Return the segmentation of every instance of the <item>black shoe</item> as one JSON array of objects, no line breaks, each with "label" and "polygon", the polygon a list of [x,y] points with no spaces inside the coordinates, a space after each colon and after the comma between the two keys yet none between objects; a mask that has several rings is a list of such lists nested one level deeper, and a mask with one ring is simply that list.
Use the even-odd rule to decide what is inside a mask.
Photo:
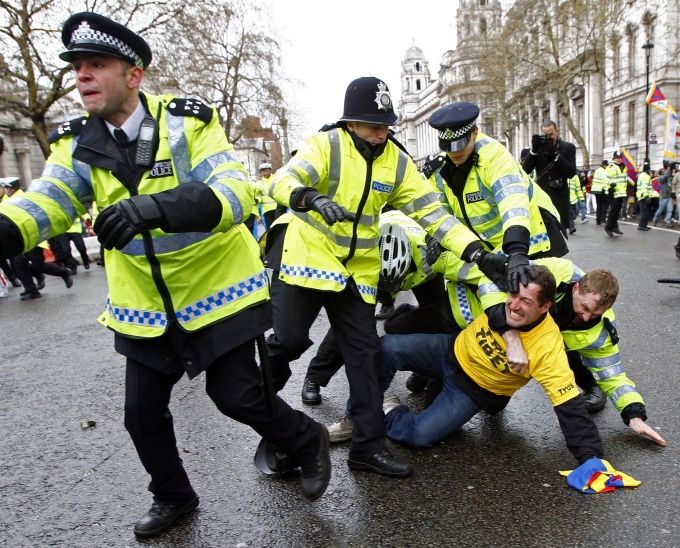
[{"label": "black shoe", "polygon": [[378,319],[386,319],[390,317],[393,313],[395,309],[393,304],[381,304],[380,310],[376,311],[375,317]]},{"label": "black shoe", "polygon": [[73,267],[68,267],[66,268],[70,271],[71,275],[77,275],[77,266],[71,266]]},{"label": "black shoe", "polygon": [[596,221],[596,225],[600,225],[603,223],[600,221]]},{"label": "black shoe", "polygon": [[300,468],[301,472],[302,488],[304,496],[310,500],[315,500],[322,496],[326,490],[330,480],[331,474],[331,464],[329,452],[329,436],[325,427],[320,424],[320,431],[318,451],[312,459],[306,463],[301,464]]},{"label": "black shoe", "polygon": [[350,455],[347,460],[349,468],[353,470],[360,470],[371,471],[389,477],[404,477],[409,476],[412,472],[411,467],[405,462],[399,460],[386,449],[372,455],[355,457]]},{"label": "black shoe", "polygon": [[674,246],[674,247],[676,255],[677,258],[680,259],[680,245],[678,245]]},{"label": "black shoe", "polygon": [[20,294],[20,300],[25,301],[23,300],[27,300],[41,298],[41,293],[37,290],[33,290],[35,291],[27,291]]},{"label": "black shoe", "polygon": [[318,405],[322,402],[322,398],[320,394],[320,385],[311,381],[306,377],[305,377],[301,393],[302,403],[308,405]]},{"label": "black shoe", "polygon": [[573,228],[569,230],[569,234],[574,234],[576,232],[576,228]]},{"label": "black shoe", "polygon": [[646,231],[652,230],[650,228],[645,226],[646,227],[639,226],[638,225],[637,230]]},{"label": "black shoe", "polygon": [[605,231],[608,236],[613,237],[614,235],[614,233],[610,230],[606,228],[605,227]]},{"label": "black shoe", "polygon": [[618,228],[614,228],[613,227],[612,232],[616,234],[623,235],[623,232]]},{"label": "black shoe", "polygon": [[412,373],[406,381],[405,385],[408,390],[412,392],[417,393],[422,392],[426,388],[428,380],[427,378],[423,376],[416,373]]},{"label": "black shoe", "polygon": [[596,413],[603,410],[606,404],[606,400],[605,393],[596,385],[585,390],[583,394],[585,400],[586,410],[590,413]]},{"label": "black shoe", "polygon": [[182,504],[168,504],[160,503],[155,501],[145,515],[136,522],[134,526],[134,533],[137,537],[146,538],[157,535],[164,531],[173,525],[179,517],[190,513],[198,507],[199,503],[199,498],[195,496],[189,502]]},{"label": "black shoe", "polygon": [[73,281],[72,275],[71,271],[67,269],[66,273],[62,275],[62,278],[67,288],[71,288],[74,282]]},{"label": "black shoe", "polygon": [[43,274],[39,274],[41,275],[37,278],[37,289],[40,290],[44,289],[45,285],[45,275]]},{"label": "black shoe", "polygon": [[90,268],[90,261],[88,260],[83,262],[83,266],[85,270],[89,270]]}]

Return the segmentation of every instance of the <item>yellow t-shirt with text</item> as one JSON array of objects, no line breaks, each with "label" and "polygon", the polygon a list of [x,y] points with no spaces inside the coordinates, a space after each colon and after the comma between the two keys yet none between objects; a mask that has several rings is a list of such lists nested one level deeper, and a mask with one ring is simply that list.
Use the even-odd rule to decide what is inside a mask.
[{"label": "yellow t-shirt with text", "polygon": [[561,334],[553,319],[548,315],[534,328],[525,332],[519,332],[521,340],[529,359],[528,371],[521,375],[512,371],[507,364],[505,342],[499,333],[489,329],[487,314],[482,314],[457,337],[454,343],[454,352],[463,371],[479,386],[495,394],[509,397],[526,384],[533,378],[543,387],[553,406],[559,405],[579,395],[573,373],[569,367]]}]

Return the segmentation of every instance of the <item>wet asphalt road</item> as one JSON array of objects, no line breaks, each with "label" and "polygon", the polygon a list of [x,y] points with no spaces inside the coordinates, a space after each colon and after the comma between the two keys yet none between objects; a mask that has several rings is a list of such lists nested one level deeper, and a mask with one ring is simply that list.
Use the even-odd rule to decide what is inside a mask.
[{"label": "wet asphalt road", "polygon": [[[297,478],[274,479],[260,475],[251,462],[259,438],[253,431],[220,415],[205,394],[203,377],[177,384],[171,404],[180,451],[201,503],[199,510],[167,534],[139,543],[132,534],[132,525],[149,507],[148,481],[122,423],[124,362],[112,349],[112,334],[95,322],[106,294],[103,269],[94,265],[90,272],[80,271],[73,289],[67,290],[58,278],[49,279],[42,299],[20,303],[17,288],[0,301],[1,354],[0,545],[11,547],[36,546],[194,546],[198,547],[259,546],[680,546],[679,442],[680,290],[656,283],[658,276],[680,276],[680,263],[672,251],[678,232],[659,230],[643,233],[623,222],[624,237],[608,238],[592,219],[570,239],[571,258],[584,268],[607,267],[617,275],[623,288],[616,307],[624,364],[647,401],[650,421],[670,443],[662,450],[628,431],[611,405],[596,417],[608,458],[615,466],[641,480],[640,488],[600,495],[581,495],[568,488],[557,472],[574,466],[546,397],[534,382],[518,393],[505,411],[496,417],[480,414],[450,439],[430,450],[416,451],[392,444],[394,451],[410,460],[416,473],[405,481],[347,470],[348,444],[332,447],[333,476],[326,495],[312,504],[302,498]],[[321,407],[303,407],[299,395],[306,366],[315,346],[299,360],[283,395],[296,408],[305,408],[315,419],[328,424],[341,416],[347,392],[344,375],[338,375],[324,392]],[[421,403],[404,388],[404,373],[390,389],[411,404]],[[311,336],[319,343],[328,324],[320,317]],[[82,420],[96,421],[96,428],[81,430]]]}]

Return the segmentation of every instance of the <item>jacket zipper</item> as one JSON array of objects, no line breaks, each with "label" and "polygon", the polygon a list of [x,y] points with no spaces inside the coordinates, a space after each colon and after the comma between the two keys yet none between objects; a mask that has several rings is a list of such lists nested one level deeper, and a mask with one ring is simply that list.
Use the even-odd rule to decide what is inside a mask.
[{"label": "jacket zipper", "polygon": [[347,264],[353,257],[355,253],[357,241],[357,232],[363,210],[367,200],[370,189],[370,184],[372,177],[372,169],[373,159],[367,160],[367,169],[364,190],[356,213],[356,217],[353,223],[353,227],[352,238],[348,255],[342,262],[343,266],[347,267]]}]

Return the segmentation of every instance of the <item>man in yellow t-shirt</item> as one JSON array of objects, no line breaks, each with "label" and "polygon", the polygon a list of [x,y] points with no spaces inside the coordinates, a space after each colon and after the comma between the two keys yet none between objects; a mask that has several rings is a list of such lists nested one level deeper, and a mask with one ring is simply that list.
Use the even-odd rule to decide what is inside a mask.
[{"label": "man in yellow t-shirt", "polygon": [[[388,438],[417,448],[428,447],[445,438],[468,421],[481,410],[494,413],[504,409],[513,394],[533,378],[543,387],[555,410],[569,450],[581,464],[592,457],[603,458],[603,449],[598,430],[585,408],[584,401],[569,367],[560,331],[548,312],[555,295],[555,279],[545,266],[531,266],[531,282],[525,286],[520,284],[518,293],[509,295],[506,305],[507,323],[512,329],[502,335],[490,329],[487,316],[483,314],[458,335],[436,334],[387,335],[382,338],[378,358],[382,387],[387,388],[396,371],[409,370],[431,378],[441,379],[444,387],[432,404],[419,414],[411,412],[393,396],[385,398],[386,425]],[[521,358],[520,342],[528,356],[528,367]]]}]

